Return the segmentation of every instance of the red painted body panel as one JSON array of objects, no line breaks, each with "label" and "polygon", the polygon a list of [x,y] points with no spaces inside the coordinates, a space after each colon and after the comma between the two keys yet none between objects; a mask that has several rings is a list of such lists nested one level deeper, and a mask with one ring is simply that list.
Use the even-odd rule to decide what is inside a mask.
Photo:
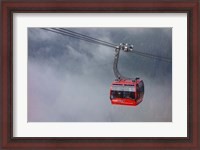
[{"label": "red painted body panel", "polygon": [[139,98],[134,100],[126,98],[115,98],[111,100],[112,105],[113,104],[126,105],[135,106],[142,102],[143,100],[143,96]]}]

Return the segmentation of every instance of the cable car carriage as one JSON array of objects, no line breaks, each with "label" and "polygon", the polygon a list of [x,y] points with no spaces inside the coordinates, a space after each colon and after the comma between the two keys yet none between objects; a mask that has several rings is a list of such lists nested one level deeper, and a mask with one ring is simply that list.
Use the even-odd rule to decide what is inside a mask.
[{"label": "cable car carriage", "polygon": [[144,95],[144,82],[138,78],[129,78],[122,75],[120,73],[118,70],[118,62],[120,50],[125,51],[123,52],[128,52],[133,50],[133,47],[134,46],[122,43],[115,49],[115,54],[113,66],[113,69],[116,79],[117,80],[113,81],[110,87],[110,99],[112,104],[116,104],[125,105],[135,106],[142,102]]},{"label": "cable car carriage", "polygon": [[128,105],[135,106],[142,102],[144,94],[144,85],[143,81],[138,78],[134,79],[136,80],[117,80],[113,81],[111,86],[110,87],[110,99],[112,104]]}]

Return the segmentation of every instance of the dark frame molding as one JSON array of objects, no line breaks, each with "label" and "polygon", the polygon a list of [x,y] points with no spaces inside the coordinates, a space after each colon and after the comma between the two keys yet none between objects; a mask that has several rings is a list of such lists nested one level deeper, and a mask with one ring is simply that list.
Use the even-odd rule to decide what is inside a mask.
[{"label": "dark frame molding", "polygon": [[[23,0],[3,0],[1,3],[1,40],[0,63],[0,71],[1,69],[0,78],[0,96],[1,94],[0,102],[1,112],[0,119],[1,125],[0,124],[1,138],[1,149],[42,148],[40,149],[52,148],[56,149],[61,148],[70,149],[74,148],[81,149],[92,149],[96,148],[101,149],[117,149],[126,149],[124,148],[133,149],[157,149],[166,148],[170,149],[174,148],[181,149],[191,149],[195,150],[200,149],[200,143],[199,138],[200,134],[199,127],[200,118],[199,96],[198,92],[199,88],[199,20],[199,6],[200,0],[142,0],[140,1],[134,0],[81,0],[28,0],[30,1]],[[96,12],[101,13],[105,12],[120,13],[128,12],[137,13],[187,13],[188,17],[188,39],[187,56],[188,60],[187,65],[187,85],[188,83],[187,91],[188,95],[187,99],[188,103],[188,110],[187,114],[188,120],[187,124],[188,126],[188,133],[186,138],[178,138],[180,137],[172,138],[155,138],[151,137],[137,138],[110,138],[106,137],[102,138],[56,138],[33,138],[31,137],[27,138],[13,137],[13,114],[13,101],[13,62],[13,31],[12,33],[13,25],[13,13],[39,13],[37,12],[46,13],[71,12],[92,13]]]}]

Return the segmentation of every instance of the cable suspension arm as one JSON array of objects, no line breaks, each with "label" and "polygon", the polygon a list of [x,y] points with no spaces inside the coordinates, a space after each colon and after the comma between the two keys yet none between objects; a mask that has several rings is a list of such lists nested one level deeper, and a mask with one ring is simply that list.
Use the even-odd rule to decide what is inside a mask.
[{"label": "cable suspension arm", "polygon": [[119,70],[118,69],[118,65],[120,50],[122,50],[126,52],[132,51],[133,49],[132,45],[125,44],[121,43],[119,47],[115,49],[115,54],[114,58],[113,69],[115,77],[119,80],[134,80],[137,78],[132,78],[126,77],[120,74]]}]

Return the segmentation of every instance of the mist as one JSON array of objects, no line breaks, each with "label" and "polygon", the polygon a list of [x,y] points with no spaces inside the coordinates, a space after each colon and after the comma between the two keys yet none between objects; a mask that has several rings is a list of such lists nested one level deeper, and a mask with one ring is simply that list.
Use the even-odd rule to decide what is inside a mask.
[{"label": "mist", "polygon": [[[28,121],[31,122],[172,122],[172,63],[164,62],[160,60],[145,57],[130,53],[121,52],[119,60],[119,71],[124,75],[130,77],[139,77],[144,81],[145,87],[145,92],[143,102],[136,106],[112,105],[109,98],[109,89],[112,81],[115,79],[113,71],[114,49],[54,33],[37,28],[28,28]],[[115,44],[124,43],[128,43],[133,44],[135,50],[160,56],[172,58],[172,28],[68,28],[68,29]]]}]

